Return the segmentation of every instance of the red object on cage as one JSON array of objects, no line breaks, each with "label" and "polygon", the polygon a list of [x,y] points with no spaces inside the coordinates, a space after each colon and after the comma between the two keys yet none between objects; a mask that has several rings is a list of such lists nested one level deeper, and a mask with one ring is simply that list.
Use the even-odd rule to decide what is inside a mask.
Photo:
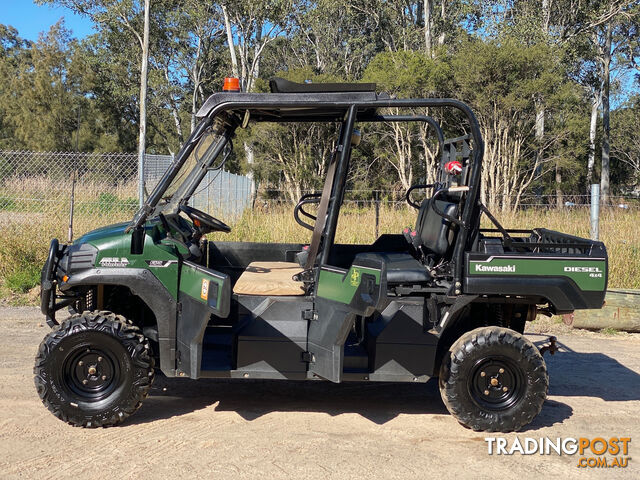
[{"label": "red object on cage", "polygon": [[451,161],[447,162],[444,166],[445,171],[450,174],[455,175],[459,175],[462,171],[462,165],[460,161],[454,160],[456,161]]}]

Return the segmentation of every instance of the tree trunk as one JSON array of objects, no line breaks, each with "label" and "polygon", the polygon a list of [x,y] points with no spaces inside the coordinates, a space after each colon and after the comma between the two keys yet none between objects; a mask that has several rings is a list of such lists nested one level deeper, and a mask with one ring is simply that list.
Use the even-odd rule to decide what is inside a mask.
[{"label": "tree trunk", "polygon": [[442,23],[441,27],[442,29],[440,34],[438,38],[438,45],[440,46],[444,45],[446,37],[445,36],[446,27],[445,23],[446,15],[446,0],[441,0],[441,23]]},{"label": "tree trunk", "polygon": [[184,141],[184,138],[182,132],[181,120],[179,114],[178,110],[175,104],[172,102],[171,108],[173,119],[174,117],[174,122],[179,143],[179,147],[181,148]]},{"label": "tree trunk", "polygon": [[427,56],[432,57],[432,45],[433,41],[432,36],[432,6],[433,0],[424,0],[423,4],[424,24],[425,49]]},{"label": "tree trunk", "polygon": [[549,29],[551,15],[550,0],[542,0],[542,26],[543,32],[548,33]]},{"label": "tree trunk", "polygon": [[145,0],[144,26],[141,70],[140,93],[140,105],[138,159],[139,190],[138,190],[140,207],[144,200],[144,163],[146,140],[146,119],[147,85],[149,49],[149,29],[150,7],[150,0]]},{"label": "tree trunk", "polygon": [[562,179],[561,171],[558,163],[556,163],[555,177],[556,187],[556,204],[557,208],[562,208],[564,205],[563,196],[563,192],[561,187]]},{"label": "tree trunk", "polygon": [[197,103],[197,99],[198,91],[197,86],[194,86],[194,89],[192,93],[192,108],[191,117],[190,132],[193,132],[196,126],[197,121],[196,116],[197,110],[198,112]]},{"label": "tree trunk", "polygon": [[200,71],[198,65],[200,59],[201,51],[201,38],[202,37],[198,36],[197,47],[193,65],[191,73],[193,83],[192,100],[192,109],[191,113],[190,126],[190,132],[193,132],[196,126],[197,101],[198,97],[198,90],[200,87]]},{"label": "tree trunk", "polygon": [[[232,66],[232,72],[235,78],[240,78],[241,82],[246,81],[240,74],[233,35],[229,16],[225,6],[222,6],[223,13],[228,46],[229,48]],[[254,153],[253,146],[248,142],[244,142],[243,146],[245,151],[245,157],[249,166],[249,169],[247,175],[251,183],[251,188],[252,202],[256,192],[252,169],[254,161]],[[243,60],[243,75],[246,69],[244,60],[245,56],[241,56],[241,60]],[[249,83],[249,88],[252,86]]]},{"label": "tree trunk", "polygon": [[[543,159],[540,150],[543,144],[545,129],[545,109],[541,98],[537,98],[535,102],[536,108],[536,113],[535,136],[537,146],[535,162],[536,162],[536,170],[533,175],[540,175],[542,171],[542,165]],[[542,0],[542,16],[541,27],[545,41],[549,33],[550,17],[551,15],[550,0]],[[559,183],[557,187],[559,193],[558,202],[562,202],[562,194]],[[558,167],[556,165],[556,181],[561,180],[561,176],[558,171]],[[536,194],[539,196],[541,193],[538,187]]]},{"label": "tree trunk", "polygon": [[603,204],[607,204],[610,196],[610,102],[610,71],[611,55],[612,33],[612,26],[609,22],[605,28],[605,43],[602,58],[602,82],[603,86],[602,103],[603,126],[602,145],[601,186],[601,198]]},{"label": "tree trunk", "polygon": [[592,100],[591,111],[589,137],[589,154],[588,159],[586,185],[588,194],[590,191],[590,186],[592,181],[594,165],[595,165],[595,158],[597,123],[599,109],[602,99],[602,91],[600,89],[594,91],[594,95]]},{"label": "tree trunk", "polygon": [[258,24],[256,28],[254,51],[253,60],[246,81],[246,92],[248,93],[252,91],[254,87],[256,78],[258,78],[260,70],[261,57],[262,45],[261,46],[262,38],[262,24]]},{"label": "tree trunk", "polygon": [[[541,101],[539,99],[535,101],[536,107],[535,136],[536,144],[535,169],[534,176],[539,176],[542,171],[542,165],[543,161],[542,154],[540,150],[542,147],[545,130],[545,109]],[[540,188],[536,188],[536,195],[540,197],[541,193]]]},{"label": "tree trunk", "polygon": [[233,37],[230,20],[225,6],[223,4],[222,9],[225,23],[225,27],[227,38],[227,40],[230,52],[232,67],[232,72],[234,77],[239,78],[239,73],[238,64]]},{"label": "tree trunk", "polygon": [[[176,132],[179,143],[179,147],[181,148],[184,141],[182,130],[182,126],[180,116],[174,99],[173,94],[169,93],[169,99],[170,109],[174,120],[174,124],[176,128]],[[168,89],[170,93],[171,84],[169,74],[169,67],[165,66],[164,70],[164,74]]]}]

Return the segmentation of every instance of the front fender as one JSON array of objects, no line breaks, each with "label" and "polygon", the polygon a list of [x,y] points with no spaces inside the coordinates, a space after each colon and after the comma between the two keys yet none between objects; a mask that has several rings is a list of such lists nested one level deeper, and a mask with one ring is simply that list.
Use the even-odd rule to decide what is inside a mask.
[{"label": "front fender", "polygon": [[165,286],[149,270],[138,268],[93,268],[76,273],[70,277],[68,281],[60,285],[60,290],[64,291],[79,285],[96,285],[101,284],[126,286],[150,308],[156,317],[158,333],[160,368],[166,376],[175,376],[176,338],[176,325],[177,303]]}]

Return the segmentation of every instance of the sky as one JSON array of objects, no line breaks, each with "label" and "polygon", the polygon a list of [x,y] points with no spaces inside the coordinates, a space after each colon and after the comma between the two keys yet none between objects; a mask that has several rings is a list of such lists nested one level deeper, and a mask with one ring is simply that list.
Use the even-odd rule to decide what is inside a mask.
[{"label": "sky", "polygon": [[66,27],[71,30],[73,37],[81,38],[93,33],[92,24],[90,20],[73,13],[71,10],[63,7],[54,7],[47,5],[37,5],[30,0],[0,0],[0,24],[10,25],[17,29],[20,37],[33,41],[37,40],[40,32],[46,31],[62,17],[64,17]]}]

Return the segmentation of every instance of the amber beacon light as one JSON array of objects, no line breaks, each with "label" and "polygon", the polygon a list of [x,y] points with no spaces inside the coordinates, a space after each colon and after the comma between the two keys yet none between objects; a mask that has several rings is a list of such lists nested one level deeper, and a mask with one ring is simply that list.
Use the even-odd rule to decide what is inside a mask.
[{"label": "amber beacon light", "polygon": [[240,92],[240,83],[238,78],[232,77],[225,77],[223,87],[223,91],[228,92]]}]

